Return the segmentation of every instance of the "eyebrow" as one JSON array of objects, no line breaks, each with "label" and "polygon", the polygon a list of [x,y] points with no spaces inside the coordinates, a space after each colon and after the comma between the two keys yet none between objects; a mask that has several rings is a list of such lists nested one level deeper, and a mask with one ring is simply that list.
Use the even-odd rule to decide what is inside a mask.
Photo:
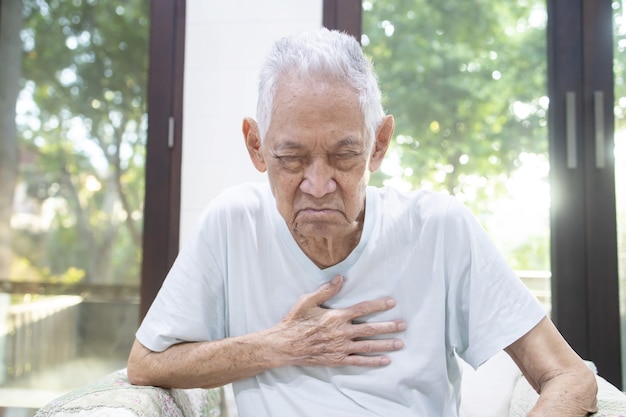
[{"label": "eyebrow", "polygon": [[[340,140],[333,146],[333,149],[336,149],[345,147],[362,146],[363,142],[355,138],[350,136]],[[293,141],[287,140],[277,145],[274,151],[293,150],[299,150],[305,148],[305,146],[299,143]]]},{"label": "eyebrow", "polygon": [[304,148],[304,146],[298,143],[291,141],[284,141],[286,142],[282,142],[279,144],[274,149],[275,151],[288,150],[296,150]]},{"label": "eyebrow", "polygon": [[363,142],[353,137],[348,137],[339,141],[335,146],[335,148],[346,147],[355,146],[359,146],[363,145]]}]

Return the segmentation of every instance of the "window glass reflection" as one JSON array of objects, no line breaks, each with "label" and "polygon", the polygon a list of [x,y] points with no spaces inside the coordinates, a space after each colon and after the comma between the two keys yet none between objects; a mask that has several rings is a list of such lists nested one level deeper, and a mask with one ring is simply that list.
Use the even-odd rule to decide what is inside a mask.
[{"label": "window glass reflection", "polygon": [[0,313],[2,368],[0,372],[0,393],[10,393],[14,403],[0,406],[36,407],[60,393],[85,384],[124,365],[138,320],[138,309],[143,209],[146,129],[147,124],[146,95],[148,66],[149,2],[133,0],[120,4],[94,0],[63,1],[26,0],[1,3],[3,67],[0,77],[1,86],[17,86],[11,103],[2,103],[0,154],[15,154],[11,160],[3,159],[0,190],[11,190],[0,195],[0,230],[6,238],[0,239]]}]

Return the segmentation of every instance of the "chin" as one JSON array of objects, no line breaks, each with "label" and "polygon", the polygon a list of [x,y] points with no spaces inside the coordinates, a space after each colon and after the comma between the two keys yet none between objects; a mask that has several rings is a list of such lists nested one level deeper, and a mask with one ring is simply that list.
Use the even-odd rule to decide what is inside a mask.
[{"label": "chin", "polygon": [[299,223],[295,225],[294,229],[297,234],[304,237],[319,238],[327,238],[344,235],[348,230],[348,225],[344,224],[329,223],[325,222],[313,222],[309,223]]}]

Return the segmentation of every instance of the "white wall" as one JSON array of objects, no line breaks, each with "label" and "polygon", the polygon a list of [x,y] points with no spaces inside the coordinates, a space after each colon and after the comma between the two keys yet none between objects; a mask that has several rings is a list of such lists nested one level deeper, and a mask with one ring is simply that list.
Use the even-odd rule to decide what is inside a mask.
[{"label": "white wall", "polygon": [[313,30],[322,26],[322,0],[187,0],[186,23],[185,77],[184,81],[183,134],[181,209],[181,242],[184,242],[202,210],[215,195],[225,188],[246,181],[265,181],[265,176],[256,171],[249,160],[241,132],[243,116],[256,116],[257,76],[261,64],[271,44],[280,37],[304,30]]}]

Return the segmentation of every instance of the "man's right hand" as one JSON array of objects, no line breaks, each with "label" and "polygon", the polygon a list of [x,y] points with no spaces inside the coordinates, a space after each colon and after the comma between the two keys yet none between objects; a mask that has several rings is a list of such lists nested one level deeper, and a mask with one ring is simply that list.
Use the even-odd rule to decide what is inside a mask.
[{"label": "man's right hand", "polygon": [[344,279],[338,276],[314,292],[302,296],[280,322],[271,328],[259,332],[212,341],[178,343],[161,352],[151,351],[136,340],[129,355],[128,368],[129,381],[137,385],[153,385],[172,388],[208,388],[224,385],[234,381],[251,377],[269,369],[290,365],[335,367],[340,366],[361,366],[374,367],[388,365],[391,361],[384,353],[403,348],[403,341],[395,337],[382,338],[378,337],[402,331],[407,327],[403,320],[357,323],[358,319],[373,313],[389,310],[395,306],[395,300],[388,298],[361,302],[350,307],[341,309],[331,309],[323,307],[324,303],[337,294],[341,288]]},{"label": "man's right hand", "polygon": [[335,367],[340,366],[359,366],[374,367],[388,365],[391,359],[383,353],[401,349],[404,345],[402,340],[394,337],[380,338],[374,337],[400,332],[406,330],[406,324],[403,320],[357,323],[358,319],[373,313],[381,312],[392,309],[396,304],[395,299],[387,298],[365,301],[346,308],[338,309],[326,309],[323,305],[340,291],[344,279],[338,275],[315,291],[302,296],[278,325],[269,330],[274,335],[269,339],[286,365],[321,366]]}]

